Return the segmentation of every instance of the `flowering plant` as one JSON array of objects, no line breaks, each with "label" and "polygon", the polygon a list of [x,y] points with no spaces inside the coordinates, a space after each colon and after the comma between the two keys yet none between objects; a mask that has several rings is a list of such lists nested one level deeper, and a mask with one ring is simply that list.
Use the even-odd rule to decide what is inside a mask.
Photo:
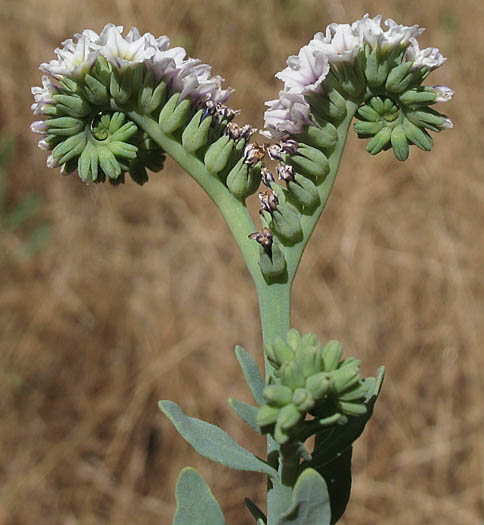
[{"label": "flowering plant", "polygon": [[[355,130],[360,138],[369,139],[366,150],[373,155],[390,148],[401,162],[408,158],[411,144],[428,152],[434,143],[430,133],[453,127],[451,119],[435,110],[433,104],[450,100],[454,93],[449,87],[421,85],[431,72],[446,61],[437,48],[420,49],[417,39],[424,30],[418,26],[405,27],[388,18],[365,16],[351,24],[331,24],[287,60],[287,67],[275,75],[285,84],[277,99],[266,103],[264,138],[277,141],[261,145],[250,141],[256,130],[233,123],[238,112],[225,105],[232,90],[222,88],[222,77],[212,76],[210,67],[186,56],[184,48],[170,48],[169,38],[140,33],[134,27],[123,37],[123,28],[109,24],[99,34],[88,29],[66,41],[55,52],[58,58],[42,65],[42,87],[33,88],[33,113],[45,117],[31,124],[32,130],[43,135],[38,147],[50,151],[46,164],[68,174],[76,171],[86,183],[123,183],[127,173],[138,185],[148,181],[148,173],[163,170],[165,155],[171,156],[201,185],[222,213],[239,246],[258,293],[264,342],[265,374],[264,380],[253,357],[240,346],[234,350],[257,406],[230,399],[230,406],[254,431],[267,436],[267,457],[263,460],[239,445],[223,429],[185,415],[176,403],[161,400],[160,407],[181,434],[200,454],[234,469],[260,472],[268,477],[267,506],[265,513],[248,499],[247,506],[256,523],[273,525],[334,524],[342,517],[350,496],[352,445],[361,434],[370,417],[383,380],[383,367],[374,377],[361,378],[359,359],[343,356],[343,346],[335,340],[322,344],[315,334],[300,334],[290,323],[291,288],[302,254],[325,206],[336,177],[350,125],[356,116]],[[182,471],[176,487],[177,509],[173,523],[178,525],[198,523],[225,524],[221,509],[198,472],[189,468]],[[257,192],[262,182],[266,189],[259,192],[261,226],[256,228],[246,206],[246,198]],[[275,162],[279,184],[263,162],[266,155]]]}]

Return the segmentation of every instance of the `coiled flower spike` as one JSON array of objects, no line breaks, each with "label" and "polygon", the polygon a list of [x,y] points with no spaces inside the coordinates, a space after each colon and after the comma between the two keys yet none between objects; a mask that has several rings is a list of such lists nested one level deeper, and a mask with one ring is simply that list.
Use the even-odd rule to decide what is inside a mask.
[{"label": "coiled flower spike", "polygon": [[195,156],[204,163],[209,174],[219,177],[236,197],[243,199],[259,187],[261,163],[252,156],[248,158],[246,148],[253,131],[249,126],[239,128],[231,122],[237,112],[224,105],[231,93],[231,89],[222,89],[222,77],[210,75],[210,67],[195,59],[187,58],[185,50],[179,47],[169,48],[170,42],[166,36],[156,38],[149,33],[142,35],[133,27],[124,38],[122,27],[109,24],[99,34],[88,29],[63,42],[62,47],[55,50],[57,58],[41,65],[41,70],[46,73],[42,79],[42,87],[31,88],[34,96],[33,113],[45,117],[31,124],[31,130],[44,136],[38,144],[41,149],[50,151],[47,161],[48,167],[59,167],[64,174],[76,170],[83,181],[99,183],[108,179],[113,185],[124,181],[126,172],[140,185],[147,181],[147,169],[156,172],[163,168],[165,153],[161,145],[130,117],[134,114],[148,116],[158,123],[159,128],[168,138],[181,144],[184,151]]}]

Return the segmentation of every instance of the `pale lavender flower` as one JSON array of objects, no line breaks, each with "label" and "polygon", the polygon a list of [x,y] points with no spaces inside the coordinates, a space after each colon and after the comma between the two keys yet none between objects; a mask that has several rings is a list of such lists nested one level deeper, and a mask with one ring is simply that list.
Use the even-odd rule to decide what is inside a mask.
[{"label": "pale lavender flower", "polygon": [[281,91],[278,99],[265,103],[270,108],[264,113],[266,131],[260,133],[269,138],[281,139],[291,135],[301,133],[307,125],[311,122],[309,117],[310,107],[303,95],[294,92],[286,91]]},{"label": "pale lavender flower", "polygon": [[305,94],[312,92],[321,92],[321,85],[328,73],[330,68],[327,56],[310,44],[302,47],[297,56],[290,56],[286,62],[288,67],[274,75],[285,83],[285,89],[297,93]]},{"label": "pale lavender flower", "polygon": [[326,56],[330,64],[337,64],[343,62],[352,62],[363,46],[363,38],[358,26],[346,24],[333,24],[328,25],[325,36],[322,32],[316,33],[310,43],[313,47]]},{"label": "pale lavender flower", "polygon": [[44,120],[39,120],[41,121],[36,121],[31,124],[30,127],[31,131],[35,132],[34,133],[46,135],[48,133],[46,124]]},{"label": "pale lavender flower", "polygon": [[441,124],[441,129],[452,129],[453,127],[453,122],[450,118],[446,117],[444,117],[444,121],[442,125]]},{"label": "pale lavender flower", "polygon": [[353,23],[351,27],[360,31],[363,39],[371,48],[376,48],[385,50],[393,48],[398,45],[407,46],[412,39],[414,39],[424,32],[425,28],[421,28],[417,25],[411,26],[405,26],[398,24],[393,19],[387,19],[384,23],[388,30],[384,31],[381,25],[382,15],[378,15],[372,19],[366,13],[363,18]]},{"label": "pale lavender flower", "polygon": [[437,93],[437,97],[434,102],[445,102],[450,101],[455,93],[456,92],[452,89],[446,86],[440,85],[435,85],[437,86],[433,86],[433,90]]},{"label": "pale lavender flower", "polygon": [[44,75],[42,78],[42,87],[32,87],[31,91],[34,96],[35,103],[30,107],[35,115],[44,113],[46,107],[54,103],[54,95],[59,93],[59,89],[52,81],[48,76]]},{"label": "pale lavender flower", "polygon": [[420,69],[426,67],[432,70],[436,69],[443,65],[446,60],[437,48],[428,48],[420,50],[418,42],[415,38],[410,38],[410,45],[406,51],[406,60],[414,62],[413,63],[412,69]]}]

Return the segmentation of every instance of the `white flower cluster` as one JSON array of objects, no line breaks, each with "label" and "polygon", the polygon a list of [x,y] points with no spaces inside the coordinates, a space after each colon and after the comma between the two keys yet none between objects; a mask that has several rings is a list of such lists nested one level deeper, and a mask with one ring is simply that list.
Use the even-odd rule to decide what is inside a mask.
[{"label": "white flower cluster", "polygon": [[426,67],[433,69],[440,67],[446,60],[436,48],[420,50],[416,38],[425,30],[417,25],[411,26],[400,25],[390,18],[385,21],[386,30],[381,27],[382,15],[371,18],[367,15],[351,24],[330,24],[326,29],[325,34],[318,32],[309,43],[301,48],[297,56],[290,56],[287,61],[287,67],[275,76],[284,82],[284,89],[280,91],[278,99],[265,103],[269,108],[265,113],[265,123],[266,131],[262,133],[269,138],[279,139],[288,134],[301,133],[309,120],[309,106],[304,96],[313,93],[322,93],[322,85],[332,64],[351,63],[366,44],[372,49],[387,51],[399,46],[406,47],[406,59],[414,62],[413,69]]},{"label": "white flower cluster", "polygon": [[[107,24],[99,35],[91,30],[86,30],[63,42],[62,47],[55,50],[57,59],[41,65],[40,69],[55,79],[60,79],[65,76],[71,78],[82,78],[84,74],[89,72],[98,57],[102,56],[121,70],[133,64],[142,63],[153,72],[157,80],[164,79],[170,82],[174,89],[181,92],[180,100],[189,97],[195,101],[202,98],[224,103],[232,93],[231,89],[222,89],[221,85],[223,80],[220,76],[210,77],[211,68],[197,60],[186,57],[186,51],[180,47],[169,48],[170,40],[165,36],[155,38],[150,32],[141,36],[137,28],[131,28],[124,38],[122,34],[124,27]],[[44,77],[42,88],[32,88],[35,99],[34,112],[41,112],[42,104],[46,103],[57,89],[54,84]]]}]

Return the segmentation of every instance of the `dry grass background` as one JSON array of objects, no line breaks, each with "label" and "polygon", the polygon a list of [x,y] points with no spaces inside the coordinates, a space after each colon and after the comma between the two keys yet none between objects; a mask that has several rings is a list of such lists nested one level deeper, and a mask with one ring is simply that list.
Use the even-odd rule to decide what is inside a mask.
[{"label": "dry grass background", "polygon": [[75,32],[88,27],[98,30],[111,21],[169,37],[208,63],[238,89],[230,104],[244,109],[239,122],[260,125],[264,101],[275,97],[279,85],[272,75],[282,68],[285,59],[331,21],[350,22],[368,11],[429,28],[420,40],[440,48],[450,61],[432,77],[434,83],[451,85],[458,93],[447,109],[456,128],[439,136],[432,154],[413,151],[408,163],[398,163],[389,152],[372,159],[352,133],[337,183],[322,221],[308,249],[295,284],[293,311],[295,327],[344,342],[347,353],[362,357],[367,375],[384,362],[388,375],[375,415],[355,450],[353,495],[344,524],[484,524],[484,321],[484,198],[482,134],[484,119],[482,84],[484,5],[478,0],[337,1],[117,0],[101,2],[90,0],[0,0],[0,133],[17,135],[16,154],[7,172],[9,203],[16,203],[26,191],[35,191],[46,199],[42,217],[50,221],[55,231],[45,250],[26,262],[15,255],[23,234],[0,232],[1,312],[0,392],[0,524],[9,525],[169,524],[174,510],[174,486],[179,469],[188,464],[201,468],[233,525],[251,522],[241,503],[247,494],[259,501],[265,485],[259,476],[232,472],[201,459],[178,435],[157,409],[157,399],[176,399],[189,414],[223,425],[239,441],[263,453],[264,444],[241,426],[225,401],[228,395],[250,400],[231,349],[238,342],[261,359],[260,334],[256,297],[241,258],[220,216],[199,188],[172,163],[143,188],[130,183],[118,188],[82,185],[75,176],[67,178],[45,167],[45,156],[30,132],[30,85],[40,85],[39,63],[51,59],[53,48]]}]

